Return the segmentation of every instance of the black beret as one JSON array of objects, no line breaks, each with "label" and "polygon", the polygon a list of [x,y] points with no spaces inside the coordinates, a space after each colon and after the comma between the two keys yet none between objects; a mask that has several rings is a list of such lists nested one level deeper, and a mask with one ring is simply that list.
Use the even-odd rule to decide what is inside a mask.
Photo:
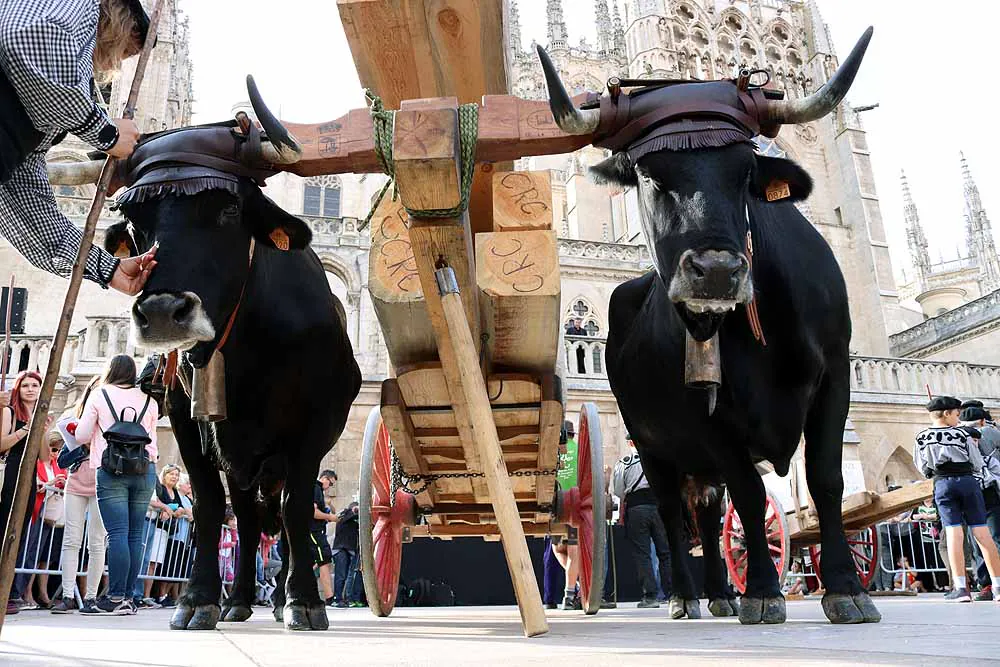
[{"label": "black beret", "polygon": [[971,406],[963,409],[960,415],[960,420],[966,422],[977,421],[981,419],[986,419],[986,412],[981,407]]},{"label": "black beret", "polygon": [[992,422],[993,420],[992,416],[989,410],[984,410],[984,413],[986,421]]},{"label": "black beret", "polygon": [[567,419],[564,423],[565,431],[570,435],[575,435],[575,428],[572,422]]},{"label": "black beret", "polygon": [[984,402],[977,400],[965,400],[961,405],[961,409],[965,409],[971,407],[984,408]]},{"label": "black beret", "polygon": [[932,399],[927,405],[927,411],[937,411],[958,410],[962,408],[962,402],[956,398],[947,396],[940,396]]}]

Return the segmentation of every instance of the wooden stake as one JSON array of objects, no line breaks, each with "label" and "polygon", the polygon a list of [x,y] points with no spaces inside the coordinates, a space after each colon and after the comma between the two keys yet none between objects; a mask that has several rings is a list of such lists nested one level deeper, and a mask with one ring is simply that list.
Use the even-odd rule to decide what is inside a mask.
[{"label": "wooden stake", "polygon": [[516,501],[504,458],[474,343],[453,270],[447,267],[436,272],[443,311],[450,334],[450,343],[459,371],[461,390],[474,434],[474,441],[480,453],[480,463],[487,482],[511,577],[514,586],[525,634],[529,637],[547,633],[548,627]]},{"label": "wooden stake", "polygon": [[[20,465],[14,499],[4,535],[3,549],[0,553],[0,632],[2,630],[21,534],[21,529],[30,491],[31,471],[35,466],[59,370],[83,277],[84,268],[91,249],[98,221],[104,205],[109,185],[115,169],[116,158],[108,157],[98,182],[96,194],[85,224],[79,250],[72,271],[56,333],[53,342],[39,398],[32,416],[28,438]],[[140,86],[156,39],[159,20],[165,0],[158,0],[151,13],[148,34],[136,68],[123,117],[133,119]]]}]

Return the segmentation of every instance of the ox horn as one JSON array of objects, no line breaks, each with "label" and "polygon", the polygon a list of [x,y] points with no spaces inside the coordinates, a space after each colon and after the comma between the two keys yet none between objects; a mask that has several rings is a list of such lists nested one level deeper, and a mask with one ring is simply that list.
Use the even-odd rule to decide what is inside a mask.
[{"label": "ox horn", "polygon": [[292,164],[298,162],[302,157],[302,149],[299,143],[270,111],[263,101],[252,75],[247,75],[247,86],[251,104],[258,120],[266,133],[268,138],[268,143],[262,145],[262,154],[265,160],[273,164]]},{"label": "ox horn", "polygon": [[873,27],[870,26],[856,44],[847,58],[830,79],[821,89],[803,99],[771,102],[767,108],[767,121],[774,124],[795,124],[809,122],[826,116],[842,101],[853,83],[873,34]]},{"label": "ox horn", "polygon": [[571,100],[548,54],[540,45],[536,45],[537,51],[543,70],[548,88],[550,107],[556,123],[566,133],[576,135],[586,135],[595,133],[599,123],[600,115],[600,109],[577,109]]},{"label": "ox horn", "polygon": [[49,182],[53,185],[77,186],[81,185],[96,184],[100,176],[106,160],[91,160],[82,162],[46,162],[46,168]]}]

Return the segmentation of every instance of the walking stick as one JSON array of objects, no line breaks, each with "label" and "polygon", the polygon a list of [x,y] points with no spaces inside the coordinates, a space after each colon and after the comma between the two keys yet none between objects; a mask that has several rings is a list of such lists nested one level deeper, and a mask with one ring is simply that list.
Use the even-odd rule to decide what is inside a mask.
[{"label": "walking stick", "polygon": [[[53,342],[39,398],[32,417],[24,454],[20,463],[14,499],[4,535],[3,549],[0,553],[0,632],[3,627],[19,543],[21,529],[30,491],[31,470],[36,464],[44,429],[79,291],[81,286],[85,264],[91,248],[98,220],[102,211],[115,167],[116,159],[109,156],[101,173],[93,203],[86,221],[79,250],[72,271],[56,333]],[[152,12],[146,40],[140,55],[123,115],[124,119],[133,119],[139,91],[157,34],[157,28],[164,0],[157,0]]]},{"label": "walking stick", "polygon": [[11,328],[15,279],[14,273],[12,274],[10,280],[8,292],[7,306],[4,318],[5,321],[3,355],[0,359],[0,395],[5,391],[5,382],[9,369],[11,353]]}]

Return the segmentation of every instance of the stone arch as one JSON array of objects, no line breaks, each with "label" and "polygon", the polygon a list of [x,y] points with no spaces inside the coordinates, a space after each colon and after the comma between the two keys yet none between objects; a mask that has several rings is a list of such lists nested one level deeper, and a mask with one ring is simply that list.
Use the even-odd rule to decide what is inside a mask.
[{"label": "stone arch", "polygon": [[342,280],[346,286],[348,292],[353,293],[359,292],[361,288],[361,281],[357,271],[337,255],[329,252],[320,252],[319,258],[323,267],[326,272],[334,274]]},{"label": "stone arch", "polygon": [[923,478],[922,474],[917,470],[913,462],[911,453],[902,446],[897,446],[886,460],[881,469],[878,478],[879,485],[886,487],[882,490],[887,490],[890,485],[905,486],[909,483]]}]

